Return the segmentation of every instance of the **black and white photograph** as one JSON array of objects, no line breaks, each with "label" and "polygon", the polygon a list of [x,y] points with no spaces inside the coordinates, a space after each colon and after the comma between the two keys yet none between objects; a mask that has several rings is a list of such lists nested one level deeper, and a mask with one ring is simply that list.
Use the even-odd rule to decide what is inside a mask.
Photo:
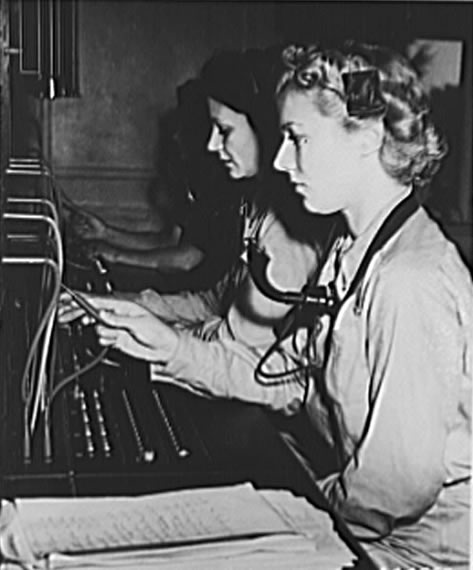
[{"label": "black and white photograph", "polygon": [[471,481],[473,382],[473,2],[469,0],[253,0],[0,0],[0,570],[468,570],[473,568],[473,526]]}]

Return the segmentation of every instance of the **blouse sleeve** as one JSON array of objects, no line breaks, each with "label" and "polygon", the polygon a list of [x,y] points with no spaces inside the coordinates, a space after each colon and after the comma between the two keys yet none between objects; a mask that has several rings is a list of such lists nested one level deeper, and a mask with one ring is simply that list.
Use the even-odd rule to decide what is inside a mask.
[{"label": "blouse sleeve", "polygon": [[[180,384],[209,395],[237,399],[261,404],[290,414],[299,408],[304,396],[304,388],[296,378],[268,385],[255,379],[255,369],[259,360],[275,340],[273,327],[291,308],[262,296],[248,274],[237,292],[236,298],[225,317],[208,320],[201,329],[198,337],[187,331],[181,331],[177,352],[173,360],[163,367],[162,372],[171,376]],[[264,248],[271,259],[268,269],[268,275],[276,287],[300,290],[317,264],[316,248],[293,239],[274,217],[268,216],[263,223],[258,238],[259,246]],[[271,369],[281,371],[293,366],[290,356],[277,350],[269,364]]]},{"label": "blouse sleeve", "polygon": [[161,294],[151,289],[147,289],[141,292],[134,300],[167,322],[183,326],[194,325],[198,324],[220,313],[220,301],[225,288],[226,278],[224,278],[213,288],[208,290],[195,292],[185,291],[174,294]]},{"label": "blouse sleeve", "polygon": [[398,263],[381,269],[374,281],[368,304],[364,337],[366,359],[370,376],[368,417],[365,432],[353,457],[341,474],[331,476],[321,483],[331,502],[351,525],[359,538],[374,538],[389,534],[398,520],[416,520],[433,504],[447,477],[445,462],[446,441],[458,408],[462,357],[465,341],[452,293],[446,288],[441,269],[412,263],[400,267]]}]

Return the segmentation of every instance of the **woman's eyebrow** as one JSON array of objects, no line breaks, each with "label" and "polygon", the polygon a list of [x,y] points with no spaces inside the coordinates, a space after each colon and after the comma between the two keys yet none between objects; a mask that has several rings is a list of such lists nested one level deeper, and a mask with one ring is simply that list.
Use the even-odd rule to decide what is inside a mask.
[{"label": "woman's eyebrow", "polygon": [[294,123],[292,121],[288,121],[290,122],[283,123],[280,125],[280,129],[283,130],[289,130],[293,127]]},{"label": "woman's eyebrow", "polygon": [[218,118],[213,118],[212,117],[211,122],[218,127],[224,127],[228,126],[225,122]]},{"label": "woman's eyebrow", "polygon": [[283,123],[280,127],[280,131],[283,132],[294,133],[301,132],[302,126],[294,122],[290,121],[289,122]]}]

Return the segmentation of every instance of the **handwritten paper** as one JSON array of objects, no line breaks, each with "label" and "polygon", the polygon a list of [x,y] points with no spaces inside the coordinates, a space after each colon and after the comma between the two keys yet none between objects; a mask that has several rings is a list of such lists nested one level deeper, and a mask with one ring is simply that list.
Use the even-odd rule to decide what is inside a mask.
[{"label": "handwritten paper", "polygon": [[26,540],[35,556],[39,557],[54,552],[73,553],[145,546],[182,544],[240,537],[258,536],[268,534],[294,533],[293,529],[258,493],[250,484],[234,486],[182,491],[136,497],[120,498],[24,499],[17,502],[18,517]]},{"label": "handwritten paper", "polygon": [[135,570],[139,568],[166,570],[228,570],[247,570],[252,567],[261,570],[284,570],[288,568],[336,570],[351,566],[353,555],[335,533],[329,515],[315,508],[305,499],[284,490],[255,490],[250,484],[224,487],[197,489],[137,497],[111,498],[19,499],[16,506],[3,503],[0,521],[5,523],[0,536],[0,548],[5,558],[1,570],[17,570],[18,566],[46,570]]}]

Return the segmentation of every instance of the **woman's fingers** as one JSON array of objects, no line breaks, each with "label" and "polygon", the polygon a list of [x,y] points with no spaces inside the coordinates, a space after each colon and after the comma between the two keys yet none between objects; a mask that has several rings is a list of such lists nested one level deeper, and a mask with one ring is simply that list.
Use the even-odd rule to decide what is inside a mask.
[{"label": "woman's fingers", "polygon": [[[99,340],[99,344],[106,346],[113,346],[117,344],[118,334],[118,330],[114,328],[107,327],[103,325],[97,325],[96,330]],[[124,334],[129,334],[128,332]]]},{"label": "woman's fingers", "polygon": [[109,295],[99,295],[76,291],[72,291],[74,304],[87,304],[97,311],[103,310],[111,312],[118,315],[138,315],[148,311],[133,301]]},{"label": "woman's fingers", "polygon": [[178,341],[178,332],[158,318],[147,309],[130,300],[108,296],[99,296],[88,293],[78,292],[67,288],[66,292],[61,294],[58,310],[58,319],[60,323],[65,324],[80,317],[83,324],[95,323],[95,328],[100,344],[104,346],[112,346],[132,356],[150,361],[168,361],[175,352]]},{"label": "woman's fingers", "polygon": [[64,309],[60,311],[58,309],[57,317],[60,324],[67,324],[79,318],[81,318],[84,314],[84,310],[79,307],[74,308]]},{"label": "woman's fingers", "polygon": [[[58,323],[66,324],[76,319],[81,318],[84,325],[90,324],[96,321],[101,321],[110,326],[122,326],[113,322],[113,316],[135,316],[146,315],[148,311],[133,301],[107,296],[96,295],[73,290],[68,288],[64,285],[65,290],[60,295],[57,313]],[[99,314],[103,312],[102,316]]]},{"label": "woman's fingers", "polygon": [[104,261],[111,263],[116,263],[118,258],[119,252],[115,247],[109,245],[104,242],[97,242],[96,249],[95,247],[96,255],[100,256]]},{"label": "woman's fingers", "polygon": [[93,227],[89,219],[82,213],[77,213],[73,214],[72,219],[72,224],[76,233],[78,233],[82,238],[93,232]]},{"label": "woman's fingers", "polygon": [[[159,324],[158,318],[149,313],[135,315],[125,314],[119,314],[112,312],[103,310],[99,312],[100,320],[96,328],[97,333],[99,337],[112,338],[118,338],[120,334],[116,331],[122,331],[134,339],[134,341],[146,348],[159,350],[159,342],[156,337],[158,332]],[[110,333],[111,328],[116,333]]]},{"label": "woman's fingers", "polygon": [[99,296],[87,293],[82,296],[93,305],[96,309],[109,311],[119,316],[133,316],[143,314],[147,312],[147,310],[136,303],[136,302],[125,299],[112,296]]},{"label": "woman's fingers", "polygon": [[176,351],[178,340],[178,334],[176,330],[169,326],[145,309],[138,315],[121,315],[104,311],[100,311],[101,321],[96,327],[96,331],[99,338],[99,342],[105,346],[113,346],[133,356],[151,361],[168,361]]},{"label": "woman's fingers", "polygon": [[60,295],[58,307],[57,314],[58,321],[62,324],[66,324],[84,315],[84,309],[82,308],[75,302],[70,294],[65,292]]},{"label": "woman's fingers", "polygon": [[103,325],[97,325],[96,330],[98,337],[99,344],[105,347],[112,347],[120,350],[125,353],[134,357],[150,361],[156,360],[156,353],[151,349],[136,339],[132,331],[121,329],[107,327]]},{"label": "woman's fingers", "polygon": [[102,240],[106,238],[107,226],[105,222],[98,216],[82,210],[73,212],[70,218],[71,224],[75,233],[84,240]]}]

